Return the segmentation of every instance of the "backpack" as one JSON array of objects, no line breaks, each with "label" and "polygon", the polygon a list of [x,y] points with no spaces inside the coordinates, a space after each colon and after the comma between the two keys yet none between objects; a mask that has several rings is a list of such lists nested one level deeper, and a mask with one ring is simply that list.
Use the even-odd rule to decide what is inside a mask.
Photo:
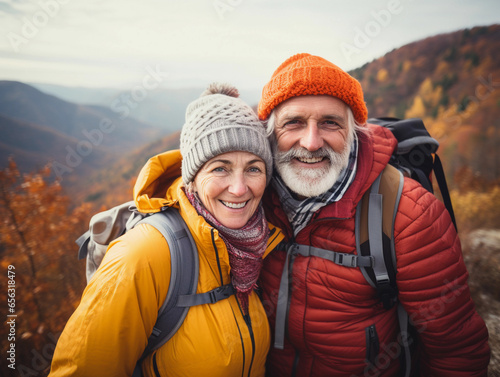
[{"label": "backpack", "polygon": [[208,292],[196,294],[199,270],[198,250],[188,227],[176,208],[166,207],[157,213],[147,214],[139,212],[135,206],[133,201],[129,201],[105,211],[96,214],[91,218],[89,230],[76,240],[79,247],[78,258],[82,259],[86,258],[86,271],[87,283],[91,280],[102,260],[110,243],[137,225],[145,223],[153,226],[163,235],[169,246],[171,262],[171,275],[167,296],[158,313],[158,317],[145,349],[135,368],[133,377],[142,375],[140,365],[145,356],[157,349],[169,340],[181,326],[191,305],[212,304],[229,297],[236,292],[231,284],[223,285]]},{"label": "backpack", "polygon": [[[396,305],[402,346],[400,357],[402,375],[408,377],[412,371],[412,349],[415,345],[415,330],[410,324],[408,315],[398,300],[398,292],[396,284],[396,256],[394,242],[394,223],[403,187],[403,176],[411,177],[421,183],[424,188],[433,193],[432,173],[434,173],[444,203],[456,229],[456,223],[444,173],[440,159],[436,154],[439,144],[427,131],[422,120],[416,118],[403,120],[392,118],[368,119],[368,123],[380,125],[389,129],[397,139],[399,145],[387,165],[364,195],[356,210],[355,227],[355,234],[357,254],[346,254],[305,245],[294,243],[286,245],[287,254],[282,275],[276,310],[275,347],[283,349],[286,329],[289,275],[293,267],[293,256],[298,255],[319,257],[349,268],[359,268],[369,284],[375,288],[384,308],[388,310]],[[366,329],[367,349],[366,360],[373,365],[379,352],[378,339],[370,327]]]},{"label": "backpack", "polygon": [[389,129],[398,141],[398,146],[396,152],[392,155],[390,163],[405,175],[416,180],[425,188],[429,191],[434,194],[432,182],[432,174],[436,179],[443,203],[449,213],[456,230],[457,227],[452,204],[442,164],[438,154],[436,153],[439,146],[438,141],[431,137],[421,119],[415,118],[401,120],[396,118],[373,118],[368,120],[368,123],[379,125]]}]

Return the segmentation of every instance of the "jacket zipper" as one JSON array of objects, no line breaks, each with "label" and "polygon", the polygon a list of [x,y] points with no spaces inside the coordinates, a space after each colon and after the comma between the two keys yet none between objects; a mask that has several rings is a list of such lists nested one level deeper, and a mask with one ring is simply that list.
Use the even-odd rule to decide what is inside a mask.
[{"label": "jacket zipper", "polygon": [[292,366],[292,372],[291,377],[295,377],[297,373],[298,364],[300,359],[300,355],[299,350],[296,349],[295,352],[295,357]]},{"label": "jacket zipper", "polygon": [[375,324],[373,324],[365,329],[366,335],[366,359],[369,363],[373,365],[379,353],[380,346],[378,336],[376,329]]},{"label": "jacket zipper", "polygon": [[218,250],[215,241],[215,229],[213,228],[211,228],[211,237],[214,250],[216,255],[216,259],[219,272],[220,282],[221,286],[222,285],[224,284],[223,279],[222,272]]},{"label": "jacket zipper", "polygon": [[249,332],[251,340],[252,346],[252,353],[248,374],[250,377],[253,364],[255,353],[255,341],[253,329],[250,316],[251,315],[247,314],[243,316],[247,325]]},{"label": "jacket zipper", "polygon": [[153,355],[153,366],[154,372],[156,377],[161,377],[160,373],[158,369],[156,358],[157,353],[155,352]]},{"label": "jacket zipper", "polygon": [[[250,376],[255,354],[255,342],[253,330],[249,314],[244,316],[238,300],[236,299],[241,313],[244,319],[248,329],[250,335],[252,346],[252,354],[249,369],[248,376]],[[215,241],[214,228],[212,228],[211,231],[212,242],[216,256],[217,264],[219,272],[221,286],[223,283],[223,279],[218,250]],[[246,355],[244,342],[242,333],[237,321],[236,314],[233,310],[233,315],[239,332],[242,349],[243,358],[242,373],[242,377],[244,376],[244,372],[246,361]]]},{"label": "jacket zipper", "polygon": [[244,370],[246,362],[246,356],[245,347],[241,330],[236,317],[236,314],[232,308],[231,306],[231,309],[233,313],[233,314],[240,338],[241,345],[242,349],[242,357],[243,361],[242,366],[241,376],[244,377]]}]

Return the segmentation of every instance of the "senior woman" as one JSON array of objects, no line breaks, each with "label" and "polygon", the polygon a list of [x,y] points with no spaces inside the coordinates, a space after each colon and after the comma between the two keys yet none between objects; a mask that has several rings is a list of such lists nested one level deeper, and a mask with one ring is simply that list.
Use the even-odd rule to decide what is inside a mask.
[{"label": "senior woman", "polygon": [[[280,230],[267,223],[260,201],[272,173],[272,156],[264,128],[251,108],[238,98],[238,90],[228,85],[212,84],[200,97],[189,105],[186,112],[186,121],[181,132],[180,150],[166,152],[150,159],[141,171],[134,189],[134,200],[140,212],[156,212],[166,206],[176,207],[187,224],[197,245],[199,256],[199,275],[197,293],[207,292],[224,284],[233,283],[236,294],[219,302],[191,307],[183,323],[174,336],[142,361],[143,376],[263,376],[270,338],[266,313],[255,289],[263,258],[284,238]],[[130,376],[145,347],[167,293],[170,277],[170,256],[167,242],[156,229],[147,224],[141,224],[113,242],[110,246],[101,265],[85,291],[80,304],[68,322],[56,347],[50,376]]]}]

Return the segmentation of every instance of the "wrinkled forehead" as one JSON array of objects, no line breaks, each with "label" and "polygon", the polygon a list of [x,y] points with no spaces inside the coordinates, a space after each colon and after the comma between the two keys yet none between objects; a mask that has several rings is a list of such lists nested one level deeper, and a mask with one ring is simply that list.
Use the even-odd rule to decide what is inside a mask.
[{"label": "wrinkled forehead", "polygon": [[277,119],[288,118],[304,118],[320,116],[335,119],[347,119],[347,112],[348,106],[341,100],[335,97],[326,95],[307,95],[301,96],[293,97],[285,101],[275,108],[274,113]]}]

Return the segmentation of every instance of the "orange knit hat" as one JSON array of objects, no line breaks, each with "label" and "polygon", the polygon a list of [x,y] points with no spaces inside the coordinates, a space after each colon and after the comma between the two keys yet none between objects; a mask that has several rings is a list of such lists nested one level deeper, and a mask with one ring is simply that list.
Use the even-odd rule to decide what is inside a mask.
[{"label": "orange knit hat", "polygon": [[279,66],[268,83],[264,86],[261,99],[258,108],[258,115],[261,120],[267,119],[274,108],[289,98],[302,95],[330,95],[339,98],[351,108],[355,119],[361,125],[366,123],[368,111],[364,102],[363,93],[360,83],[346,72],[330,62],[320,57],[304,53],[292,56]]}]

